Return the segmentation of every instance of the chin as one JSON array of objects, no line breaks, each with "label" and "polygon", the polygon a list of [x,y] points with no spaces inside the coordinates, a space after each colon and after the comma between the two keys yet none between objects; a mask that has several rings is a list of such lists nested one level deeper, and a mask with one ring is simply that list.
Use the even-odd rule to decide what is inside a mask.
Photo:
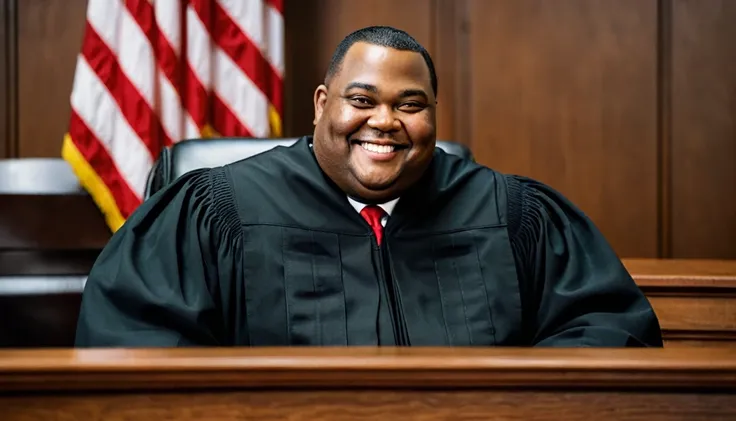
[{"label": "chin", "polygon": [[369,203],[379,204],[387,202],[399,196],[391,190],[380,191],[368,190],[363,188],[356,192],[351,196],[361,199],[366,202]]},{"label": "chin", "polygon": [[396,179],[386,182],[380,182],[356,179],[352,189],[355,195],[366,200],[376,202],[388,201],[395,198],[396,194]]},{"label": "chin", "polygon": [[365,177],[353,176],[358,185],[364,189],[380,192],[389,189],[396,184],[397,180],[399,179],[398,175],[390,175],[392,176],[376,177]]}]

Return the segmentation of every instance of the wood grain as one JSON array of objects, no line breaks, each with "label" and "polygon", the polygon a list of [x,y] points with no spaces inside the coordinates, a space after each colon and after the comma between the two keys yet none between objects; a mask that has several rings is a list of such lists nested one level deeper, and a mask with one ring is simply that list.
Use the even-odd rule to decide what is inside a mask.
[{"label": "wood grain", "polygon": [[488,420],[589,420],[711,420],[732,419],[736,414],[736,361],[733,351],[725,349],[570,349],[330,348],[285,348],[229,349],[81,350],[34,350],[0,351],[0,405],[4,420],[159,420],[163,419],[272,420]]},{"label": "wood grain", "polygon": [[575,349],[486,348],[464,349],[434,348],[260,348],[111,350],[34,350],[0,351],[0,390],[115,390],[140,388],[153,389],[226,388],[232,387],[347,388],[389,387],[394,388],[479,388],[496,387],[573,388],[684,389],[698,387],[716,387],[736,390],[736,361],[733,350],[717,348],[683,349]]},{"label": "wood grain", "polygon": [[17,0],[0,0],[0,159],[5,158],[15,157],[17,153],[17,101],[18,97],[17,80]]},{"label": "wood grain", "polygon": [[690,297],[666,296],[652,296],[648,297],[659,319],[667,321],[667,329],[675,331],[711,331],[730,332],[730,340],[736,340],[736,294],[727,297],[723,294],[714,295],[709,297],[702,296],[697,299]]},{"label": "wood grain", "polygon": [[19,157],[60,157],[61,143],[68,127],[70,112],[70,96],[76,60],[81,47],[87,4],[87,0],[36,0],[32,1],[18,1],[18,97]]},{"label": "wood grain", "polygon": [[622,260],[625,266],[640,287],[650,290],[654,288],[672,286],[681,291],[688,288],[719,289],[734,290],[731,292],[736,292],[736,260],[694,259],[650,259],[628,258]]},{"label": "wood grain", "polygon": [[469,77],[470,73],[469,40],[470,33],[469,20],[469,6],[467,0],[434,0],[433,40],[431,44],[433,57],[440,86],[438,94],[437,117],[437,139],[450,139],[471,147],[469,100],[471,89]]},{"label": "wood grain", "polygon": [[470,98],[473,149],[479,161],[505,172],[527,175],[547,183],[567,196],[593,219],[617,251],[624,257],[657,257],[657,132],[656,51],[657,5],[655,0],[566,0],[550,2],[543,0],[506,1],[502,0],[476,0],[470,2],[470,49],[472,94]]},{"label": "wood grain", "polygon": [[9,158],[9,145],[8,122],[9,117],[8,112],[8,68],[9,64],[8,55],[8,33],[10,26],[8,22],[7,3],[8,0],[0,0],[0,159]]},{"label": "wood grain", "polygon": [[672,0],[673,26],[672,164],[672,193],[673,257],[698,258],[736,259],[736,132],[736,25],[736,2],[729,0],[713,0],[704,2],[696,0]]},{"label": "wood grain", "polygon": [[623,263],[649,300],[659,319],[663,332],[666,347],[701,346],[719,346],[736,348],[736,260],[674,259],[624,259]]},{"label": "wood grain", "polygon": [[121,421],[173,419],[185,421],[216,420],[220,421],[261,420],[319,421],[336,420],[381,420],[454,421],[473,420],[588,421],[592,418],[598,421],[719,420],[733,420],[736,415],[736,404],[733,395],[717,393],[639,393],[568,391],[546,392],[510,390],[458,391],[447,390],[432,391],[363,390],[358,392],[348,391],[303,391],[196,393],[154,393],[47,396],[43,395],[0,397],[4,421],[39,421],[54,420],[77,421]]}]

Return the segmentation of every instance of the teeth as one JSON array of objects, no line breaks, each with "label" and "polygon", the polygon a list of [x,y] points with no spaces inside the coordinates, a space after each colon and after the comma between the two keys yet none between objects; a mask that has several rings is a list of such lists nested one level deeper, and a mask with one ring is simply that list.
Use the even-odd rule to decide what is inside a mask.
[{"label": "teeth", "polygon": [[362,142],[361,145],[365,150],[376,153],[390,153],[394,151],[396,147],[389,145],[378,145],[366,142]]}]

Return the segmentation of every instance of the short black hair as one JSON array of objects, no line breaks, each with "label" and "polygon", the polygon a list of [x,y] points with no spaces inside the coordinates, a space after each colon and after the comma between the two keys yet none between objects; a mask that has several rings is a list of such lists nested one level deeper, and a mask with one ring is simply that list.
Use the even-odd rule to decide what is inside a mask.
[{"label": "short black hair", "polygon": [[430,55],[426,49],[411,36],[404,31],[388,26],[370,26],[355,31],[346,36],[337,47],[333,55],[326,74],[324,83],[327,85],[332,77],[339,71],[345,56],[352,45],[358,42],[363,42],[379,46],[391,48],[404,51],[412,51],[421,54],[429,70],[431,84],[435,97],[437,94],[438,82],[433,62]]}]

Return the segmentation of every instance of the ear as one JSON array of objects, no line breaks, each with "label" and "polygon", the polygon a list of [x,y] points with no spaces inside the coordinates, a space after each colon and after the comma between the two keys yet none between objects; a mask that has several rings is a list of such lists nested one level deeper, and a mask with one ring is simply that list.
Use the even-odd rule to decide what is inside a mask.
[{"label": "ear", "polygon": [[314,118],[313,123],[315,126],[321,118],[324,111],[325,106],[327,99],[327,88],[323,83],[317,87],[315,91],[313,100],[314,104]]}]

